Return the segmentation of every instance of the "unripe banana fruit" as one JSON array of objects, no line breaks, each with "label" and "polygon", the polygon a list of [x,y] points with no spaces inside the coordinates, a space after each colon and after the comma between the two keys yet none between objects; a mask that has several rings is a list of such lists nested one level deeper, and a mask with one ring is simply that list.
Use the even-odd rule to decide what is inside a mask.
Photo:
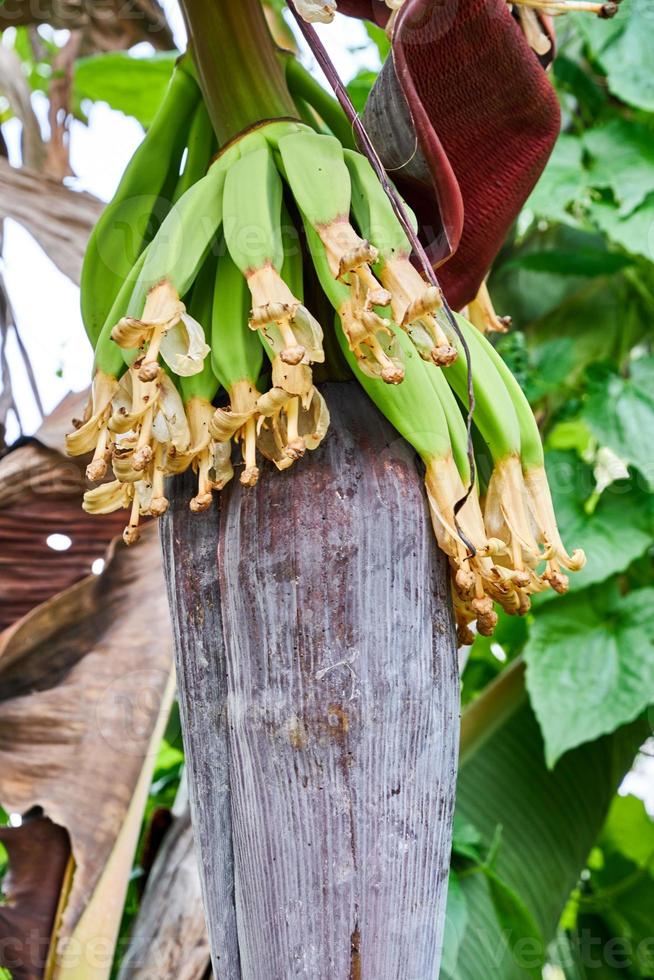
[{"label": "unripe banana fruit", "polygon": [[[479,331],[459,317],[459,326],[470,350],[475,399],[474,425],[492,460],[489,485],[481,489],[471,469],[464,413],[468,396],[468,371],[460,339],[453,335],[440,291],[425,281],[412,265],[410,244],[368,162],[333,138],[292,120],[265,123],[229,144],[209,166],[213,143],[205,108],[183,78],[172,86],[189,99],[187,150],[183,172],[177,170],[172,204],[153,240],[141,242],[118,278],[103,280],[96,254],[116,246],[110,221],[98,224],[88,260],[85,299],[96,344],[96,373],[87,417],[67,439],[71,454],[93,453],[87,472],[93,483],[104,479],[111,468],[114,479],[87,491],[83,507],[91,514],[127,508],[126,542],[138,540],[140,519],[166,512],[165,479],[193,468],[199,482],[189,507],[201,513],[237,471],[242,485],[254,487],[262,473],[262,456],[283,471],[319,447],[329,428],[329,409],[314,383],[313,369],[326,362],[324,341],[341,350],[353,374],[398,432],[414,446],[425,464],[425,485],[435,536],[450,563],[459,641],[471,642],[473,621],[479,633],[491,634],[497,621],[496,604],[511,614],[525,614],[532,594],[550,586],[564,592],[568,582],[561,569],[580,569],[584,555],[566,552],[556,526],[538,429],[528,403],[502,359]],[[337,315],[335,333],[325,337],[304,296],[315,298],[318,287]],[[162,181],[163,165],[150,182],[144,170],[145,150],[131,163],[129,179],[152,189]]]},{"label": "unripe banana fruit", "polygon": [[196,82],[181,62],[176,66],[162,103],[143,141],[137,149],[124,174],[113,200],[104,210],[89,239],[81,274],[81,304],[83,321],[89,338],[94,346],[111,307],[133,265],[144,247],[154,234],[156,223],[163,221],[170,207],[168,184],[172,178],[176,181],[186,141],[190,120],[200,101],[200,93]]}]

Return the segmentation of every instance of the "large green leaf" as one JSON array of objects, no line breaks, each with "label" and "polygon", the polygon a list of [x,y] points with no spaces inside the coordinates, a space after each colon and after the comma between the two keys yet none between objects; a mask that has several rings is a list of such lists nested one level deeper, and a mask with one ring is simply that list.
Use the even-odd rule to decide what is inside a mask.
[{"label": "large green leaf", "polygon": [[541,980],[543,967],[545,962],[545,944],[543,938],[531,912],[516,891],[492,870],[486,869],[484,873],[493,908],[503,935],[515,943],[513,950],[514,957],[528,975],[537,980]]},{"label": "large green leaf", "polygon": [[[641,800],[633,796],[615,796],[597,846],[592,853],[583,885],[575,896],[573,917],[570,921],[568,934],[557,942],[555,961],[565,965],[566,980],[604,980],[650,978],[654,975],[654,880],[654,823]],[[574,963],[574,973],[568,969]]]},{"label": "large green leaf", "polygon": [[603,366],[597,368],[590,374],[589,396],[584,408],[583,417],[600,444],[611,448],[623,461],[636,467],[646,479],[649,488],[654,488],[654,458],[644,434],[654,431],[654,357],[645,357],[633,361],[630,366],[630,376],[627,378]]},{"label": "large green leaf", "polygon": [[570,204],[583,197],[587,184],[582,165],[583,144],[580,139],[571,135],[561,134],[543,174],[527,202],[526,207],[541,217],[562,222],[571,222],[572,218],[568,210]]},{"label": "large green leaf", "polygon": [[583,145],[591,157],[591,164],[589,172],[589,183],[595,187],[607,187],[611,189],[618,204],[620,217],[628,216],[639,205],[652,190],[654,179],[654,143],[651,130],[644,126],[616,117],[607,124],[588,131],[584,134]]},{"label": "large green leaf", "polygon": [[[487,848],[494,839],[498,825],[503,827],[502,840],[494,867],[498,875],[520,897],[547,944],[554,938],[562,911],[601,827],[616,789],[648,731],[646,725],[638,723],[571,752],[551,771],[547,770],[541,732],[526,699],[520,663],[514,664],[464,712],[462,758],[458,791],[458,811],[461,817],[478,828]],[[544,949],[536,949],[529,935],[507,934],[500,925],[484,874],[474,873],[461,879],[469,920],[454,972],[442,974],[443,980],[523,980],[531,976]]]},{"label": "large green leaf", "polygon": [[[626,216],[622,216],[620,210],[610,202],[602,200],[592,202],[588,209],[589,218],[614,242],[634,255],[641,255],[649,261],[654,261],[654,192],[648,194],[637,209]],[[650,181],[650,187],[654,179],[654,173]]]},{"label": "large green leaf", "polygon": [[570,385],[577,384],[587,365],[595,361],[611,361],[620,367],[627,354],[647,330],[652,318],[652,310],[640,291],[636,288],[626,272],[611,276],[594,279],[570,296],[559,306],[532,324],[529,329],[529,340],[534,347],[556,338],[568,338],[573,344],[575,366],[568,379]]},{"label": "large green leaf", "polygon": [[[589,285],[593,277],[600,275],[611,275],[616,272],[616,253],[608,251],[605,237],[597,231],[590,232],[570,225],[556,224],[543,229],[532,225],[528,237],[517,246],[505,251],[498,262],[490,280],[491,294],[498,310],[511,314],[517,327],[524,327],[528,324],[556,311],[565,301]],[[617,260],[630,259],[621,254]],[[571,257],[569,263],[564,256]]]},{"label": "large green leaf", "polygon": [[509,270],[522,269],[533,272],[553,274],[564,277],[574,276],[587,278],[616,273],[632,264],[633,260],[621,253],[588,249],[584,250],[578,249],[574,250],[553,249],[546,251],[525,253],[512,259],[502,267],[502,271]]},{"label": "large green leaf", "polygon": [[450,874],[447,911],[445,923],[443,954],[441,972],[444,977],[450,976],[455,969],[460,950],[468,925],[469,919],[467,903],[461,883],[456,873],[452,871]]},{"label": "large green leaf", "polygon": [[654,26],[651,2],[647,0],[624,0],[616,17],[608,22],[583,15],[576,17],[577,26],[586,39],[592,54],[607,75],[609,91],[631,105],[654,112],[654,74],[651,69],[654,62]]},{"label": "large green leaf", "polygon": [[547,762],[552,765],[568,750],[606,734],[635,719],[654,701],[654,588],[639,589],[621,597],[614,581],[605,585],[563,598],[539,608],[525,650],[529,695],[545,738]]},{"label": "large green leaf", "polygon": [[[617,796],[613,802],[602,835],[602,848],[606,851],[616,851],[641,868],[654,868],[654,822],[648,813],[642,800],[632,795]],[[654,924],[654,906],[651,910]]]},{"label": "large green leaf", "polygon": [[[593,491],[595,483],[592,469],[572,451],[551,451],[546,454],[546,465],[558,523],[564,541],[570,549],[582,548],[586,553],[587,563],[583,570],[570,576],[570,592],[578,592],[594,584],[599,583],[624,570],[650,547],[654,538],[654,497],[637,486],[633,480],[616,481],[604,491],[591,514],[584,508]],[[541,597],[547,602],[559,602],[550,592]]]},{"label": "large green leaf", "polygon": [[112,108],[133,116],[145,127],[149,126],[161,102],[178,56],[177,52],[159,53],[147,58],[136,58],[125,52],[111,52],[79,59],[76,63],[74,75],[74,92],[77,99],[107,102]]}]

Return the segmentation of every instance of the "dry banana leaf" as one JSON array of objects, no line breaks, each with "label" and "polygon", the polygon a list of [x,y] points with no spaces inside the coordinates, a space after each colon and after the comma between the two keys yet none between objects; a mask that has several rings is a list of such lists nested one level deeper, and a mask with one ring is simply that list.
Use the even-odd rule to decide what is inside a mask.
[{"label": "dry banana leaf", "polygon": [[163,7],[155,0],[106,0],[99,2],[84,0],[42,0],[37,4],[30,0],[14,0],[0,7],[0,30],[13,26],[49,24],[58,29],[83,31],[84,52],[125,49],[143,41],[150,42],[157,50],[172,50],[175,46]]},{"label": "dry banana leaf", "polygon": [[[0,635],[0,803],[9,811],[25,814],[38,808],[70,838],[74,870],[58,933],[60,959],[49,964],[47,977],[108,977],[124,896],[166,705],[172,695],[170,626],[156,532],[149,528],[140,547],[130,552],[118,543],[102,576],[90,576],[43,604]],[[0,952],[4,940],[15,935],[19,921],[38,938],[39,962],[26,965],[42,972],[50,935],[43,931],[47,916],[19,903],[3,909],[0,921]],[[14,890],[21,892],[21,877],[33,875],[42,867],[36,846],[12,870]],[[50,882],[50,914],[54,917],[62,884]],[[10,854],[14,845],[8,830]]]},{"label": "dry banana leaf", "polygon": [[72,191],[61,183],[47,178],[36,171],[11,167],[7,161],[0,158],[0,217],[9,217],[22,224],[41,246],[59,269],[75,283],[79,282],[81,265],[88,237],[103,208],[102,202],[86,192]]},{"label": "dry banana leaf", "polygon": [[[122,515],[109,515],[100,519],[84,514],[79,502],[85,487],[85,480],[78,464],[57,451],[63,444],[63,435],[77,409],[81,415],[85,396],[69,396],[46,421],[33,440],[8,453],[0,462],[0,629],[6,628],[41,603],[69,587],[90,573],[94,560],[103,558],[110,541],[122,531]],[[67,551],[57,551],[48,546],[48,537],[55,534],[67,535],[71,542]]]},{"label": "dry banana leaf", "polygon": [[2,882],[4,903],[0,904],[0,934],[3,938],[2,962],[12,970],[12,980],[39,980],[47,949],[47,940],[52,930],[62,884],[65,880],[70,858],[70,842],[67,832],[47,818],[35,814],[26,816],[21,826],[16,828],[0,828],[0,841],[6,848],[9,860],[9,869]]}]

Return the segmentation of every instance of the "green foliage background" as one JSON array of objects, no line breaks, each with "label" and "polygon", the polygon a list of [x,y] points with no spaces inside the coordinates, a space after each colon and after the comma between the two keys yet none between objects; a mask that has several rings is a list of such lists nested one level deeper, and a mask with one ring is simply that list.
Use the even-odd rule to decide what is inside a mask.
[{"label": "green foliage background", "polygon": [[[629,732],[651,734],[650,706],[654,700],[654,469],[650,447],[654,420],[654,6],[641,0],[625,0],[616,19],[607,23],[578,14],[557,21],[560,47],[552,74],[563,109],[563,130],[552,159],[494,267],[489,286],[499,312],[513,315],[513,330],[496,344],[524,386],[541,424],[559,523],[568,547],[584,547],[590,559],[584,572],[572,578],[569,596],[541,598],[524,624],[503,619],[495,641],[476,640],[463,677],[464,702],[473,703],[490,679],[517,658],[524,658],[530,704],[540,730],[543,747],[530,755],[531,763],[549,766],[548,792],[540,797],[541,776],[521,777],[518,743],[513,784],[505,786],[505,828],[496,860],[514,886],[518,879],[512,857],[529,862],[531,881],[518,887],[518,895],[536,917],[530,931],[516,908],[509,920],[499,907],[496,914],[515,936],[537,936],[533,949],[546,948],[547,976],[570,978],[654,977],[654,827],[640,799],[617,796],[562,916],[554,942],[530,890],[535,877],[544,891],[553,887],[539,861],[538,837],[557,826],[560,840],[576,826],[574,808],[591,800],[617,751],[628,750]],[[495,973],[487,961],[487,975],[509,978],[541,975],[541,962],[509,955]],[[573,764],[575,777],[562,798],[553,794],[563,770]],[[482,975],[459,957],[450,975],[459,979]],[[597,807],[586,810],[586,826],[607,805],[597,795]],[[529,847],[507,834],[509,826],[528,836]],[[522,808],[530,813],[519,831],[514,814]],[[548,853],[553,867],[562,854],[554,841]],[[612,748],[596,769],[597,753],[603,744]],[[476,867],[468,860],[460,873],[464,876]],[[493,784],[476,788],[493,795]],[[460,807],[468,795],[462,787]]]}]

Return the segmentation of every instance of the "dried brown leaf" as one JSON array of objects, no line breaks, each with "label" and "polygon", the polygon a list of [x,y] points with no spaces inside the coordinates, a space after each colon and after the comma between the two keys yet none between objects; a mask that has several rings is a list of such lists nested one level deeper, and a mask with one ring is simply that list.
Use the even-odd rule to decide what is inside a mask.
[{"label": "dried brown leaf", "polygon": [[78,923],[99,882],[125,822],[136,789],[151,758],[151,741],[171,674],[170,625],[155,528],[146,528],[141,546],[129,552],[117,544],[102,576],[91,576],[40,606],[0,636],[0,801],[5,808],[22,814],[40,806],[47,816],[70,834],[75,870],[59,936],[64,944]]}]

